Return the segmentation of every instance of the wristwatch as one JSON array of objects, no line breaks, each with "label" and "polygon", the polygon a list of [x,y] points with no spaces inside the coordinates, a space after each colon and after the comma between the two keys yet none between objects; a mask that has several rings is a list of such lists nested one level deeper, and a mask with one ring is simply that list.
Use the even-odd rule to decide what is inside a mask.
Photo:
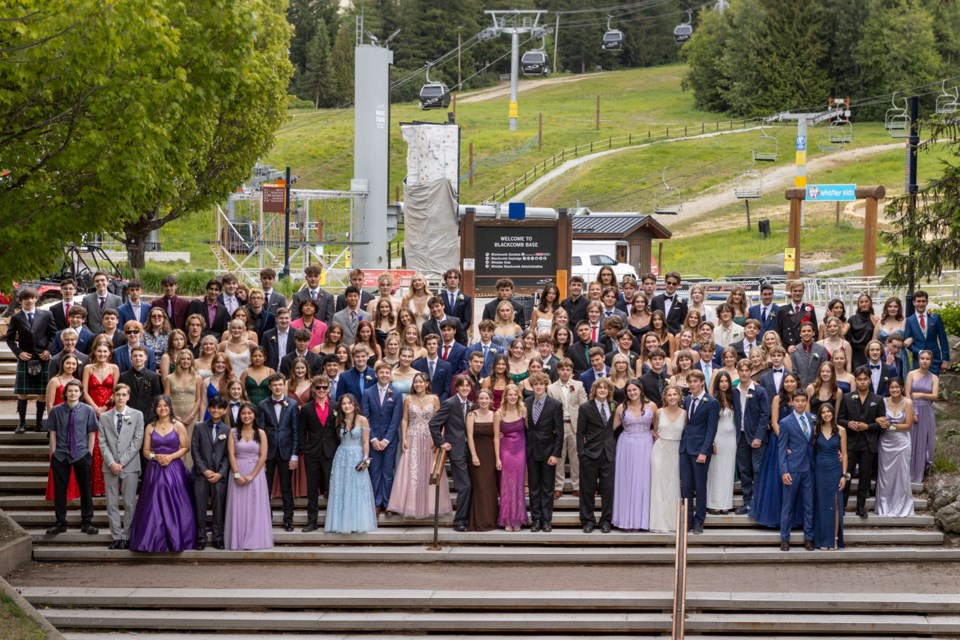
[{"label": "wristwatch", "polygon": [[242,477],[240,473],[238,472],[234,472],[233,477],[237,480],[238,480]]},{"label": "wristwatch", "polygon": [[848,480],[848,482],[851,478],[851,474],[850,473],[847,473],[843,474],[844,479]]}]

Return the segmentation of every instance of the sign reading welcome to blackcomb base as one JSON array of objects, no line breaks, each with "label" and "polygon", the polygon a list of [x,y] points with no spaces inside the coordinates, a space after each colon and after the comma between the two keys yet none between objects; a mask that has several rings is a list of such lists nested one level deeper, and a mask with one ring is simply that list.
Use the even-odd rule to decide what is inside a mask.
[{"label": "sign reading welcome to blackcomb base", "polygon": [[856,200],[856,184],[822,184],[820,185],[808,185],[806,188],[806,201],[811,202],[829,202],[852,201]]}]

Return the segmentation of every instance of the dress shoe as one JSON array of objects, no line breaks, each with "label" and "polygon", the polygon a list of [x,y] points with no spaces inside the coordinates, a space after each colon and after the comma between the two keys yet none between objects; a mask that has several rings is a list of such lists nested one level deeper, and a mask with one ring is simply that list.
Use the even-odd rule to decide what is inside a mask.
[{"label": "dress shoe", "polygon": [[814,549],[814,544],[812,540],[805,540],[804,542],[804,546],[805,550],[809,551],[813,551]]},{"label": "dress shoe", "polygon": [[590,522],[588,522],[583,525],[583,532],[588,534],[593,532],[595,528],[595,527],[594,523]]},{"label": "dress shoe", "polygon": [[294,531],[293,523],[289,521],[285,521],[283,524],[283,528],[285,532],[290,532]]},{"label": "dress shoe", "polygon": [[744,505],[737,509],[735,512],[736,515],[745,515],[749,513],[750,509],[750,507],[746,505]]},{"label": "dress shoe", "polygon": [[466,532],[467,530],[466,526],[462,524],[455,524],[452,529],[456,532]]},{"label": "dress shoe", "polygon": [[15,430],[15,434],[21,434],[25,433],[26,429],[26,427],[25,423],[20,423]]},{"label": "dress shoe", "polygon": [[691,530],[692,535],[693,534],[698,535],[703,533],[703,526],[699,524],[695,524]]},{"label": "dress shoe", "polygon": [[550,522],[544,522],[542,526],[542,531],[547,533],[552,532],[552,526]]},{"label": "dress shoe", "polygon": [[612,529],[612,527],[610,523],[602,523],[601,526],[601,532],[607,534],[605,533],[610,533]]},{"label": "dress shoe", "polygon": [[198,537],[194,549],[198,551],[203,551],[206,547],[207,542],[205,537]]},{"label": "dress shoe", "polygon": [[318,525],[316,522],[312,522],[305,526],[302,530],[303,533],[308,533],[313,532],[318,530]]},{"label": "dress shoe", "polygon": [[35,425],[34,432],[38,432],[37,433],[46,431],[43,423],[39,423]]},{"label": "dress shoe", "polygon": [[80,530],[82,534],[95,535],[99,533],[98,529],[88,522],[89,523],[83,523]]},{"label": "dress shoe", "polygon": [[57,535],[66,532],[67,528],[65,523],[57,523],[51,527],[47,529],[46,534],[49,535]]},{"label": "dress shoe", "polygon": [[120,540],[115,540],[110,543],[112,544],[108,545],[108,550],[118,550],[122,549],[122,541]]},{"label": "dress shoe", "polygon": [[867,519],[868,515],[865,509],[857,509],[856,511],[856,515],[860,517],[862,519]]},{"label": "dress shoe", "polygon": [[782,541],[780,546],[780,550],[786,552],[790,551],[790,546],[789,542],[785,541]]},{"label": "dress shoe", "polygon": [[541,525],[539,521],[534,521],[531,526],[530,529],[531,532],[538,532],[542,529]]},{"label": "dress shoe", "polygon": [[572,494],[573,494],[574,497],[579,497],[580,495],[580,491],[578,490],[573,490]]},{"label": "dress shoe", "polygon": [[558,490],[555,490],[553,494],[554,499],[559,499],[562,495],[562,491]]},{"label": "dress shoe", "polygon": [[119,543],[118,549],[122,550],[126,550],[129,549],[129,541],[127,540],[120,540]]}]

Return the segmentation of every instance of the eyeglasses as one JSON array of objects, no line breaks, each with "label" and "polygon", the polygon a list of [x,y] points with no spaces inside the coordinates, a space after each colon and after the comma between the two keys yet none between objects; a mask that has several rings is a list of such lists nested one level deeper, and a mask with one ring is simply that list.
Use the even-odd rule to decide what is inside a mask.
[{"label": "eyeglasses", "polygon": [[126,330],[124,333],[128,335],[140,334],[142,332],[141,331],[137,329],[132,329],[134,330]]},{"label": "eyeglasses", "polygon": [[313,386],[314,390],[326,390],[330,388],[330,385],[317,385]]}]

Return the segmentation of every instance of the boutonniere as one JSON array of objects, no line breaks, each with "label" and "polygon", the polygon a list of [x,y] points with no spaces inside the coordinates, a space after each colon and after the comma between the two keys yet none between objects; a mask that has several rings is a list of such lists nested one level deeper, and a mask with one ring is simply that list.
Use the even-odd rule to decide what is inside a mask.
[{"label": "boutonniere", "polygon": [[820,358],[819,354],[815,352],[811,355],[813,355],[813,358],[818,359]]},{"label": "boutonniere", "polygon": [[885,382],[887,382],[889,381],[889,377],[887,376],[885,376],[881,379]]},{"label": "boutonniere", "polygon": [[282,405],[285,409],[286,408],[289,406],[289,402],[285,400]]},{"label": "boutonniere", "polygon": [[386,396],[389,397],[393,395],[393,390],[392,388],[388,388],[386,391]]},{"label": "boutonniere", "polygon": [[873,407],[878,405],[877,404],[876,402],[875,402],[871,402],[869,406]]},{"label": "boutonniere", "polygon": [[455,299],[459,302],[463,302],[464,301],[464,297],[463,294],[458,294],[457,298]]},{"label": "boutonniere", "polygon": [[271,339],[272,341],[276,342],[277,340],[277,336],[272,336]]},{"label": "boutonniere", "polygon": [[221,441],[226,440],[227,437],[226,434],[220,434],[217,438],[218,441]]},{"label": "boutonniere", "polygon": [[372,381],[372,377],[369,375],[365,375],[364,378],[365,381],[368,382]]},{"label": "boutonniere", "polygon": [[754,396],[754,394],[752,390],[747,392],[747,399],[749,400],[753,398]]},{"label": "boutonniere", "polygon": [[474,403],[468,400],[467,403],[467,410],[469,411],[473,409],[474,407]]},{"label": "boutonniere", "polygon": [[124,415],[124,422],[128,424],[131,422],[130,416],[128,415]]}]

